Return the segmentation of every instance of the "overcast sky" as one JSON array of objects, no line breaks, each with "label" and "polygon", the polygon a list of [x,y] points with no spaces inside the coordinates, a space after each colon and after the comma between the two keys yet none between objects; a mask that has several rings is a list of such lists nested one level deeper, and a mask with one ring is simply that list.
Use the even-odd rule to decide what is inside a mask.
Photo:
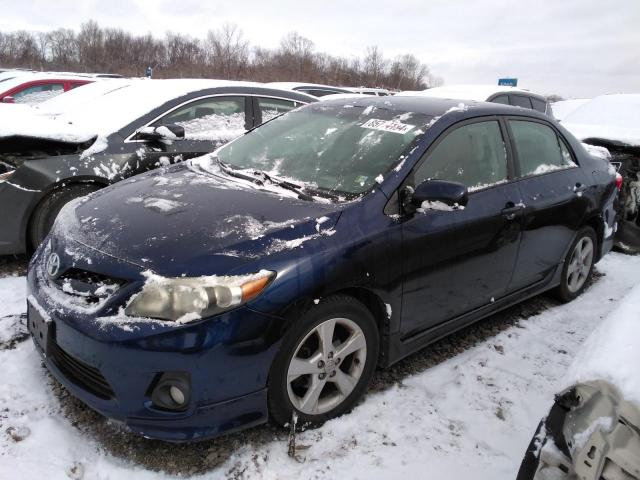
[{"label": "overcast sky", "polygon": [[513,76],[519,78],[519,86],[547,94],[556,93],[570,97],[588,97],[611,92],[640,92],[640,0],[540,0],[536,1],[470,0],[415,0],[351,2],[327,0],[311,3],[289,0],[276,1],[156,0],[55,0],[5,0],[0,19],[0,32],[22,29],[42,31],[61,27],[77,29],[84,20],[93,19],[103,26],[119,27],[140,34],[149,32],[159,37],[169,30],[199,37],[227,22],[237,23],[254,46],[275,47],[287,31],[296,31],[312,40],[317,50],[348,57],[363,54],[367,45],[378,45],[387,58],[403,53],[413,53],[448,85],[460,83],[495,83],[500,76]]}]

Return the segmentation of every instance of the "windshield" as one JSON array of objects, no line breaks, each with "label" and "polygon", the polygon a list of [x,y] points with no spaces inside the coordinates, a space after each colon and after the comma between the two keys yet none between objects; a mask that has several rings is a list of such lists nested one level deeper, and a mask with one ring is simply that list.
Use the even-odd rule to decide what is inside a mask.
[{"label": "windshield", "polygon": [[317,189],[352,196],[368,191],[388,171],[401,160],[403,154],[426,130],[425,126],[433,117],[409,112],[401,112],[378,106],[365,107],[349,105],[338,105],[314,104],[289,113],[271,121],[220,149],[217,154],[219,161],[231,168],[241,170],[257,170]]}]

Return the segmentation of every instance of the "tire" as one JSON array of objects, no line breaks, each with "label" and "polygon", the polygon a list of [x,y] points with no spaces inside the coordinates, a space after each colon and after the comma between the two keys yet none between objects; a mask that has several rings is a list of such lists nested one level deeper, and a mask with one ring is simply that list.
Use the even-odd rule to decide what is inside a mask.
[{"label": "tire", "polygon": [[564,261],[561,276],[561,281],[555,292],[557,297],[563,302],[567,302],[571,301],[580,295],[587,286],[592,275],[595,262],[596,250],[598,244],[595,231],[590,227],[584,227],[577,234]]},{"label": "tire", "polygon": [[[294,411],[301,422],[317,425],[350,411],[365,393],[377,364],[379,345],[379,335],[375,320],[370,311],[360,301],[345,295],[335,295],[322,300],[320,304],[314,306],[292,326],[285,336],[270,370],[268,385],[268,402],[270,418],[274,423],[284,426],[290,421]],[[322,342],[321,337],[331,332],[331,342]],[[349,353],[339,356],[341,351]],[[323,349],[325,343],[331,345]]]},{"label": "tire", "polygon": [[99,189],[95,184],[77,184],[62,188],[56,189],[42,200],[35,209],[30,220],[28,233],[30,246],[34,251],[49,232],[56,218],[60,211],[66,204],[72,200],[86,195]]}]

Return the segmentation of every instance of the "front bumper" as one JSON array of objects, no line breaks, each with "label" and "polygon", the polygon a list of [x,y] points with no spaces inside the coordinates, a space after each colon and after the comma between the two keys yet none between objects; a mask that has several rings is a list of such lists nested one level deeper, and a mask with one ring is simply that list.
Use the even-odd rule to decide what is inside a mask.
[{"label": "front bumper", "polygon": [[26,232],[30,214],[33,208],[38,202],[43,194],[39,191],[34,191],[25,189],[7,182],[0,182],[0,204],[3,208],[0,211],[0,255],[15,254],[25,253],[26,249]]},{"label": "front bumper", "polygon": [[[272,333],[280,330],[280,319],[243,307],[198,323],[182,325],[136,324],[132,326],[115,322],[101,322],[99,318],[82,317],[60,305],[54,307],[41,284],[42,278],[34,272],[39,267],[33,263],[28,275],[30,302],[53,323],[51,338],[45,352],[36,341],[36,345],[52,375],[75,396],[102,415],[123,422],[134,432],[147,437],[169,441],[182,442],[208,438],[267,422],[266,390],[268,374],[278,345],[277,336]],[[150,399],[154,384],[162,372],[187,372],[191,385],[191,399],[185,412],[167,411],[156,407]],[[103,388],[95,388],[97,381]]]}]

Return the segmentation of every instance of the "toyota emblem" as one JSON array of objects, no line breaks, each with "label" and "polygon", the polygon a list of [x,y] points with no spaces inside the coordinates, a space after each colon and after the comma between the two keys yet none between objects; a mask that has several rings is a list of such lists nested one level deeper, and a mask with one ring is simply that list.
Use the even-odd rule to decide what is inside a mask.
[{"label": "toyota emblem", "polygon": [[50,277],[53,278],[58,274],[60,267],[60,258],[57,253],[51,253],[48,258],[46,266],[47,272]]}]

